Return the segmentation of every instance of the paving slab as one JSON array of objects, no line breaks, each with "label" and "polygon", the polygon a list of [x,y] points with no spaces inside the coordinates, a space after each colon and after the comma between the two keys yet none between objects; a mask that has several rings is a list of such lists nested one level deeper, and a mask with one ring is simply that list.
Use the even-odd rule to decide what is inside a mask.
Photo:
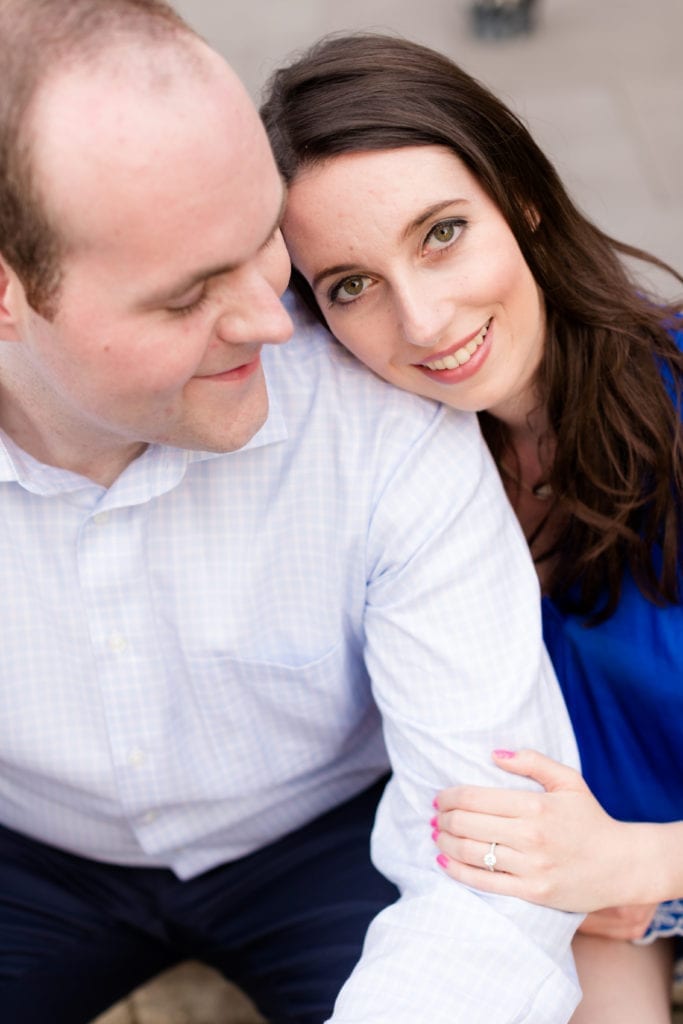
[{"label": "paving slab", "polygon": [[265,1024],[264,1020],[247,997],[237,987],[226,982],[217,972],[199,963],[188,962],[161,975],[137,990],[128,998],[97,1018],[93,1024]]}]

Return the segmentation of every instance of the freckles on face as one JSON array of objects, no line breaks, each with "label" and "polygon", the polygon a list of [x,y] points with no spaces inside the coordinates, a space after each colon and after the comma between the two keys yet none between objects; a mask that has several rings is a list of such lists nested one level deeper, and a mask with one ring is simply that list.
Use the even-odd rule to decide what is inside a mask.
[{"label": "freckles on face", "polygon": [[[391,239],[384,234],[386,230],[380,212],[384,196],[383,190],[376,187],[370,175],[363,172],[364,154],[352,154],[332,159],[320,165],[304,169],[290,185],[282,225],[283,236],[293,264],[313,288],[322,308],[327,278],[317,288],[317,278],[325,269],[341,266],[353,267],[377,257],[377,245],[381,250]],[[389,218],[393,221],[393,213],[389,210]]]},{"label": "freckles on face", "polygon": [[474,176],[455,154],[444,147],[427,146],[346,154],[305,169],[291,186],[283,230],[294,264],[308,281],[331,330],[348,349],[377,373],[398,386],[466,410],[494,409],[511,394],[528,391],[543,348],[545,318],[542,296],[502,213]]}]

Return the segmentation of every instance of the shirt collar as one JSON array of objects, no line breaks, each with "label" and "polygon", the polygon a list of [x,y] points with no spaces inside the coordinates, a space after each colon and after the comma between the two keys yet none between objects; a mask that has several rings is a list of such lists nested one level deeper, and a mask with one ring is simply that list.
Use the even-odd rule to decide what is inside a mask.
[{"label": "shirt collar", "polygon": [[[187,466],[193,463],[215,458],[235,458],[241,453],[286,440],[288,435],[286,424],[276,386],[269,373],[264,366],[269,406],[267,418],[263,425],[245,445],[233,452],[220,452],[198,451],[159,445],[150,445],[134,463],[126,469],[122,477],[132,470],[137,473],[143,468],[143,462],[146,470],[152,462],[157,468],[161,467],[177,480],[183,476]],[[105,489],[77,473],[40,462],[17,445],[4,431],[0,430],[0,482],[16,482],[28,491],[42,495],[61,494],[94,488],[103,493]]]}]

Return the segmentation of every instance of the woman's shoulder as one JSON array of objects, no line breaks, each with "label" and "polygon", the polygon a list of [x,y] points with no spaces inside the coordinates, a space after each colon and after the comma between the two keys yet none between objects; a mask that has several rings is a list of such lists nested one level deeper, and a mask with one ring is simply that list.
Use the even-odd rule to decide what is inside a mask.
[{"label": "woman's shoulder", "polygon": [[679,350],[683,352],[683,310],[673,315],[664,325],[667,331]]},{"label": "woman's shoulder", "polygon": [[[678,403],[679,410],[683,416],[683,373],[679,377],[677,387],[674,378],[674,371],[671,364],[660,358],[660,368],[663,380],[670,398],[674,404]],[[679,352],[683,354],[683,313],[677,313],[664,325],[666,330]]]}]

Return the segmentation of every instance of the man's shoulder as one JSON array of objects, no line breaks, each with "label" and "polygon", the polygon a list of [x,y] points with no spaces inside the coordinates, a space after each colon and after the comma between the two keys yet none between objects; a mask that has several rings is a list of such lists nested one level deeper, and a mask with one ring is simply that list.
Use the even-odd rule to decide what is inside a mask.
[{"label": "man's shoulder", "polygon": [[451,419],[469,421],[470,415],[446,411],[437,402],[403,391],[381,379],[363,365],[341,345],[292,292],[287,292],[284,301],[294,323],[294,333],[291,340],[284,345],[270,348],[265,357],[269,388],[274,388],[280,403],[291,409],[301,408],[303,396],[307,394],[309,403],[322,404],[329,416],[340,416],[349,424],[351,417],[357,425],[363,421],[405,423],[410,433],[422,430],[445,414]]},{"label": "man's shoulder", "polygon": [[323,324],[292,290],[284,294],[283,302],[293,322],[294,331],[290,340],[285,344],[269,350],[269,361],[283,374],[283,383],[301,376],[302,380],[314,382],[322,378],[331,382],[348,378],[357,382],[365,382],[369,377],[372,382],[368,385],[371,389],[377,385],[383,388],[387,386],[372,374],[336,340]]}]

